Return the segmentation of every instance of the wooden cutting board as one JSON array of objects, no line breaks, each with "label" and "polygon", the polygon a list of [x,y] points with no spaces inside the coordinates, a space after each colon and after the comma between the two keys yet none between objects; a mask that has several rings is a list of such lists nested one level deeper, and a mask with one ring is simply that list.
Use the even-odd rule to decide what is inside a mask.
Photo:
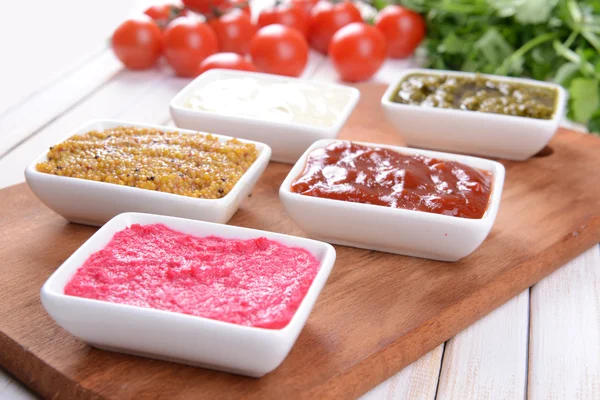
[{"label": "wooden cutting board", "polygon": [[[319,397],[352,398],[364,393],[559,267],[600,240],[600,138],[562,130],[554,138],[542,156],[523,162],[504,162],[507,172],[501,207],[493,230],[481,247],[468,257],[458,263],[445,263],[337,246],[338,257],[332,273],[303,331],[288,357],[276,371],[258,380],[170,363],[96,350],[69,335],[52,321],[40,305],[39,290],[50,274],[97,229],[70,224],[43,206],[23,183],[0,191],[0,364],[46,398],[176,399],[257,398],[312,398]],[[302,232],[287,218],[278,200],[278,189],[291,166],[272,163],[253,192],[233,218],[231,224],[303,236]],[[342,134],[342,138],[402,145],[402,140],[385,121],[378,105],[384,86],[369,84],[360,86],[362,99]]]}]

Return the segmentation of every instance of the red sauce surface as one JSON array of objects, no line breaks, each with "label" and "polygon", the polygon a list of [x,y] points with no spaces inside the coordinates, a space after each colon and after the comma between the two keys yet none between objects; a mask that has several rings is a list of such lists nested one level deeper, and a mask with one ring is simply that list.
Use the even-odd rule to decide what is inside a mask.
[{"label": "red sauce surface", "polygon": [[458,162],[440,160],[418,155],[404,155],[393,150],[366,146],[349,142],[336,142],[324,148],[316,149],[310,153],[304,170],[294,181],[291,186],[291,191],[305,195],[361,203],[371,204],[475,219],[482,218],[488,205],[491,187],[491,174],[465,165]]},{"label": "red sauce surface", "polygon": [[105,248],[91,255],[66,286],[64,292],[68,295],[189,314],[242,325],[275,329],[284,327],[288,324],[307,292],[320,266],[318,260],[306,250],[299,248],[292,248],[265,238],[242,240],[227,239],[213,236],[197,237],[175,231],[161,224],[140,226],[134,225],[117,233]]}]

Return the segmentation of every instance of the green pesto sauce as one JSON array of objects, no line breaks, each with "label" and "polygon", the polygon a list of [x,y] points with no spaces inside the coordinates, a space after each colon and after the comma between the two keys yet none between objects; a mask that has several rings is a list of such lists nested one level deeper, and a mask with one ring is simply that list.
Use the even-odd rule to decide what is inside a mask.
[{"label": "green pesto sauce", "polygon": [[466,110],[542,119],[552,119],[556,106],[557,93],[555,89],[528,84],[502,82],[485,77],[478,74],[474,77],[435,75],[430,75],[418,73],[406,76],[390,99],[392,102],[430,107]]}]

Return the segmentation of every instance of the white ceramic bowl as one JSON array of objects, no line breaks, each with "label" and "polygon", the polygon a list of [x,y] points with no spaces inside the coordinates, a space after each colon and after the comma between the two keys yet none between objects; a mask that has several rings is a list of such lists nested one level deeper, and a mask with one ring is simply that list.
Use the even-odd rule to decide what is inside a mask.
[{"label": "white ceramic bowl", "polygon": [[[170,104],[171,115],[176,125],[183,128],[214,132],[221,134],[262,142],[272,147],[272,161],[288,163],[293,164],[314,141],[321,139],[331,139],[335,138],[347,120],[359,100],[360,92],[355,88],[347,86],[299,79],[262,73],[216,69],[207,71],[194,80],[178,93],[172,100]],[[301,82],[311,85],[318,85],[348,92],[349,99],[344,109],[333,126],[328,128],[288,122],[280,122],[244,116],[226,115],[212,112],[190,109],[184,106],[190,96],[196,91],[212,81],[229,78],[242,78],[252,77],[262,82],[269,83]]]},{"label": "white ceramic bowl", "polygon": [[407,75],[418,73],[437,75],[462,76],[473,77],[475,73],[469,73],[420,69],[409,69],[401,72],[395,82],[390,85],[382,98],[381,103],[388,120],[393,124],[409,146],[517,160],[524,160],[534,155],[544,148],[558,129],[559,123],[564,115],[567,95],[564,89],[556,84],[532,80],[490,75],[483,75],[493,80],[537,85],[557,90],[556,110],[552,119],[546,120],[479,112],[428,107],[395,103],[390,100],[400,83]]},{"label": "white ceramic bowl", "polygon": [[[97,348],[177,362],[257,377],[261,376],[275,369],[285,359],[305,324],[318,296],[326,282],[336,258],[335,250],[331,245],[313,240],[269,232],[231,226],[149,214],[125,213],[117,216],[102,227],[63,263],[44,284],[41,290],[41,301],[48,314],[66,331]],[[180,232],[200,236],[216,235],[224,238],[246,239],[264,237],[291,246],[304,248],[313,254],[320,262],[320,268],[306,295],[288,325],[281,329],[269,329],[244,326],[185,314],[120,304],[66,295],[63,289],[78,269],[91,254],[105,247],[116,233],[133,224],[146,224],[161,223]]]},{"label": "white ceramic bowl", "polygon": [[325,147],[336,140],[323,140],[314,143],[294,166],[280,187],[279,195],[288,216],[312,238],[331,243],[442,261],[457,261],[474,251],[483,241],[491,229],[496,217],[500,202],[505,173],[504,167],[498,162],[474,157],[395,146],[356,142],[369,146],[392,149],[404,154],[411,155],[419,154],[443,160],[456,161],[492,173],[492,188],[487,211],[481,219],[471,219],[418,211],[399,209],[383,206],[349,202],[309,196],[291,192],[290,187],[294,179],[302,173],[309,154],[313,149]]},{"label": "white ceramic bowl", "polygon": [[[242,140],[247,143],[254,143],[260,152],[257,159],[226,196],[220,199],[202,199],[114,184],[54,175],[38,172],[35,167],[40,162],[47,160],[47,152],[41,155],[25,170],[25,178],[31,190],[45,205],[68,220],[73,222],[91,225],[101,225],[113,217],[124,212],[142,212],[188,218],[220,223],[226,223],[233,215],[259,179],[268,164],[271,152],[270,147],[262,143]],[[197,134],[197,132],[168,127],[112,120],[99,120],[89,122],[72,133],[66,138],[93,130],[102,130],[122,126],[130,126],[160,129],[167,132],[174,131]],[[223,141],[231,138],[214,134]]]}]

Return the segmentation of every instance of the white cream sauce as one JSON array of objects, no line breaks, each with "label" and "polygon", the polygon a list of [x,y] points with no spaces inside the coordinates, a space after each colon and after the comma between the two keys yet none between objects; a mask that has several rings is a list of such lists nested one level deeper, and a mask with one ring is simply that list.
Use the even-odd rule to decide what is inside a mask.
[{"label": "white cream sauce", "polygon": [[256,78],[246,77],[222,79],[212,82],[195,91],[185,104],[187,108],[218,113],[228,115],[243,116],[273,121],[294,123],[327,128],[334,126],[338,121],[352,97],[352,91],[348,88],[293,81],[277,83],[260,80]]}]

